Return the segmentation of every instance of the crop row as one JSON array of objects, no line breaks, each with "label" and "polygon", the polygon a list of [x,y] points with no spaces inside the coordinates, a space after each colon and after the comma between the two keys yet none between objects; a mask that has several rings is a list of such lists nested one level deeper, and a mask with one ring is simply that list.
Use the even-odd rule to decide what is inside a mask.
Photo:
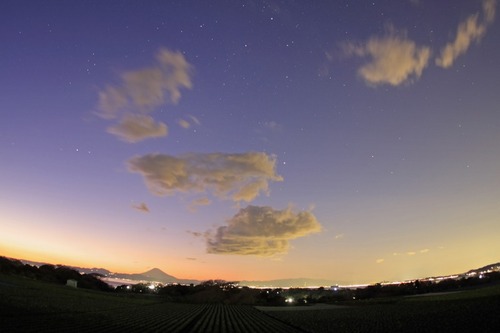
[{"label": "crop row", "polygon": [[261,312],[250,306],[215,304],[187,304],[164,302],[160,297],[126,297],[108,293],[86,291],[59,286],[54,286],[37,282],[10,279],[0,276],[0,297],[0,332],[7,332],[139,332],[251,332],[294,332],[294,328]]},{"label": "crop row", "polygon": [[202,314],[199,319],[194,322],[194,326],[189,328],[189,332],[225,332],[229,333],[236,332],[281,332],[285,333],[298,331],[292,327],[266,315],[260,312],[254,308],[249,306],[232,305],[212,304]]},{"label": "crop row", "polygon": [[177,332],[277,332],[295,332],[292,327],[268,316],[249,306],[215,304],[197,305],[165,303],[146,305],[103,311],[88,312],[32,313],[21,314],[10,319],[0,318],[0,324],[6,332],[34,332],[55,331],[88,332]]}]

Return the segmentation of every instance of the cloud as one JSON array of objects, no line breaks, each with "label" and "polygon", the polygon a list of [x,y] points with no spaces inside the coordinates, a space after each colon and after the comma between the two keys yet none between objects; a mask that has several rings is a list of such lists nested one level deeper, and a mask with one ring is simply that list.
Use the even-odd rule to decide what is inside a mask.
[{"label": "cloud", "polygon": [[161,68],[148,68],[140,70],[127,72],[122,75],[125,90],[127,93],[131,106],[136,107],[140,112],[148,111],[167,102],[166,96],[166,92],[164,88],[164,81],[168,79],[165,77]]},{"label": "cloud", "polygon": [[[155,124],[152,118],[148,118],[143,114],[152,112],[157,108],[168,103],[177,104],[181,97],[181,89],[188,89],[192,88],[191,76],[192,68],[181,52],[174,52],[162,47],[156,55],[156,62],[153,66],[125,72],[120,75],[120,85],[108,85],[98,92],[98,109],[97,114],[101,117],[107,119],[119,119],[119,123],[108,128],[108,132],[116,135],[121,139],[128,142],[136,142],[151,137],[166,136],[166,125],[162,123]],[[134,133],[141,132],[138,136]]]},{"label": "cloud", "polygon": [[283,134],[284,130],[284,126],[279,123],[275,121],[262,121],[264,122],[259,122],[258,127],[255,128],[253,132],[254,132],[254,137],[264,142],[268,142],[271,141],[271,137],[274,136]]},{"label": "cloud", "polygon": [[188,119],[180,119],[179,118],[178,123],[182,128],[187,129],[194,125],[199,125],[201,124],[199,120],[195,116],[189,115],[188,114]]},{"label": "cloud", "polygon": [[479,42],[486,32],[488,25],[494,21],[496,8],[496,0],[483,0],[482,16],[478,13],[471,15],[464,21],[459,24],[456,35],[455,40],[447,44],[443,47],[439,56],[435,61],[437,65],[444,68],[448,68],[452,66],[457,57],[465,53],[473,42]]},{"label": "cloud", "polygon": [[195,200],[189,205],[189,209],[194,212],[195,211],[197,210],[197,207],[202,206],[206,206],[211,204],[211,200],[205,197],[204,198],[200,198]]},{"label": "cloud", "polygon": [[150,211],[148,205],[144,203],[141,203],[137,205],[133,205],[133,208],[142,212],[149,213]]},{"label": "cloud", "polygon": [[304,211],[295,213],[290,206],[284,210],[276,210],[270,207],[264,206],[248,206],[239,211],[234,217],[227,221],[227,225],[218,227],[214,232],[209,232],[206,234],[207,246],[207,252],[215,254],[231,254],[265,256],[271,256],[277,254],[282,254],[288,252],[291,240],[321,231],[321,226],[314,215],[308,211]]},{"label": "cloud", "polygon": [[370,60],[358,69],[358,73],[369,85],[389,84],[395,86],[402,84],[409,81],[414,78],[418,79],[421,75],[428,63],[431,52],[430,48],[425,46],[418,46],[403,33],[396,33],[394,28],[389,28],[385,36],[381,37],[373,37],[363,43],[346,43],[342,45],[342,51],[347,56],[355,56],[369,59]]},{"label": "cloud", "polygon": [[382,259],[377,259],[376,262],[378,264],[382,263],[386,260]]},{"label": "cloud", "polygon": [[483,3],[483,13],[486,24],[490,24],[494,22],[496,11],[496,0],[484,0]]},{"label": "cloud", "polygon": [[269,194],[269,181],[283,181],[282,177],[276,174],[275,168],[276,162],[275,157],[261,152],[250,152],[238,154],[212,153],[193,153],[176,156],[161,154],[150,154],[134,157],[128,161],[128,170],[142,175],[150,191],[157,195],[172,195],[176,193],[186,193],[209,192],[221,199],[230,199],[234,201],[251,201],[261,193]]},{"label": "cloud", "polygon": [[345,234],[343,233],[339,234],[338,234],[334,236],[335,241],[336,240],[341,239],[345,237]]},{"label": "cloud", "polygon": [[189,231],[185,231],[195,237],[199,238],[204,236],[204,234],[200,232],[192,231],[191,231],[187,230]]},{"label": "cloud", "polygon": [[191,126],[191,125],[188,121],[184,119],[180,119],[178,122],[178,123],[181,127],[185,129],[189,129]]},{"label": "cloud", "polygon": [[157,137],[163,137],[167,135],[168,131],[166,124],[159,122],[155,122],[152,117],[145,115],[136,115],[130,114],[123,117],[118,124],[108,127],[107,131],[110,133],[115,135],[122,140],[127,142],[134,143],[150,138]]},{"label": "cloud", "polygon": [[105,118],[116,118],[121,112],[148,112],[157,107],[167,103],[171,103],[176,104],[180,100],[181,94],[180,88],[184,88],[188,89],[192,88],[191,76],[192,68],[181,52],[174,52],[162,47],[155,57],[157,62],[155,66],[124,72],[121,76],[121,84],[115,86],[109,85],[104,89],[99,92],[99,102],[98,104],[99,114]]},{"label": "cloud", "polygon": [[113,119],[117,117],[117,113],[121,110],[124,110],[128,108],[129,104],[126,91],[120,87],[116,87],[108,85],[102,90],[98,92],[99,99],[98,106],[99,111],[98,114],[100,116],[107,119]]},{"label": "cloud", "polygon": [[281,130],[282,128],[282,126],[276,122],[274,121],[267,121],[263,123],[264,128],[266,128],[273,131]]},{"label": "cloud", "polygon": [[402,256],[400,255],[414,256],[418,254],[424,254],[430,252],[430,249],[426,248],[418,251],[407,251],[406,253],[402,253],[394,252],[391,254],[394,256]]},{"label": "cloud", "polygon": [[162,83],[161,81],[162,87],[170,93],[170,98],[173,103],[177,103],[181,97],[180,88],[183,87],[188,89],[192,88],[191,75],[191,66],[180,52],[172,52],[166,49],[161,49],[157,55],[157,59],[159,62],[164,73]]},{"label": "cloud", "polygon": [[188,115],[188,116],[192,122],[192,123],[197,125],[201,125],[201,124],[200,120],[196,117],[191,115]]}]

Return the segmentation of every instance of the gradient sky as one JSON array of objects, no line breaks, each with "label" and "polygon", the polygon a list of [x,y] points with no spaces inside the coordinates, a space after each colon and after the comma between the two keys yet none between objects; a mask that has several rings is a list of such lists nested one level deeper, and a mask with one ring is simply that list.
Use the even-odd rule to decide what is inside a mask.
[{"label": "gradient sky", "polygon": [[104,267],[117,272],[141,272],[156,267],[179,278],[249,280],[305,277],[330,279],[342,283],[365,283],[457,273],[500,260],[500,45],[497,0],[320,1],[22,1],[0,1],[0,225],[0,255],[79,266]]}]

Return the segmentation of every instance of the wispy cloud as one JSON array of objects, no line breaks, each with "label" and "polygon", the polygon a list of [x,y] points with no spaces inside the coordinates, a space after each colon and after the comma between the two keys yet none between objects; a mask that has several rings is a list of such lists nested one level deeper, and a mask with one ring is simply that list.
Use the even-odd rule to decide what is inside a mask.
[{"label": "wispy cloud", "polygon": [[404,253],[398,252],[393,252],[392,255],[395,256],[407,255],[408,256],[414,256],[418,254],[424,254],[430,252],[430,249],[426,248],[425,248],[418,251],[408,251]]},{"label": "wispy cloud", "polygon": [[334,236],[335,241],[336,240],[341,239],[345,237],[345,234],[343,233],[339,234],[338,234]]},{"label": "wispy cloud", "polygon": [[269,194],[269,181],[283,181],[282,177],[277,174],[275,169],[276,161],[275,157],[261,152],[249,152],[238,154],[212,153],[194,153],[177,156],[162,154],[150,154],[134,157],[128,161],[128,169],[132,172],[136,172],[142,175],[150,191],[157,195],[172,195],[176,193],[192,193],[209,192],[222,199],[230,199],[234,201],[251,201],[261,193]]},{"label": "wispy cloud", "polygon": [[189,115],[188,114],[187,118],[183,118],[178,120],[178,125],[185,129],[188,129],[194,125],[200,125],[201,123],[195,116]]},{"label": "wispy cloud", "polygon": [[264,256],[271,256],[288,252],[291,240],[321,231],[321,226],[314,215],[308,211],[303,211],[295,213],[290,206],[284,210],[276,210],[270,207],[253,206],[249,206],[240,210],[234,217],[227,221],[227,225],[218,227],[214,232],[208,232],[206,236],[207,242],[207,252],[215,254],[230,254]]},{"label": "wispy cloud", "polygon": [[191,77],[192,67],[186,60],[182,53],[162,48],[156,55],[156,61],[154,66],[139,69],[122,73],[120,77],[120,85],[108,85],[98,93],[98,115],[105,119],[119,119],[118,123],[108,128],[108,132],[117,136],[121,139],[128,142],[137,142],[147,138],[163,136],[167,134],[165,123],[155,122],[152,117],[143,115],[152,112],[158,107],[168,103],[174,104],[178,103],[181,97],[181,88],[188,89],[192,87]]},{"label": "wispy cloud", "polygon": [[254,137],[255,137],[264,142],[269,142],[273,136],[280,135],[284,133],[284,126],[281,124],[275,121],[262,121],[264,122],[259,122],[257,127],[254,130]]},{"label": "wispy cloud", "polygon": [[180,126],[185,129],[187,129],[191,127],[191,125],[187,120],[183,119],[179,119],[178,122],[179,126]]},{"label": "wispy cloud", "polygon": [[168,131],[166,124],[162,122],[156,122],[151,116],[139,114],[136,115],[132,114],[128,114],[121,119],[119,123],[108,127],[107,131],[110,133],[115,135],[122,140],[128,142],[133,143],[141,141],[148,138],[159,137],[163,137],[167,135]]},{"label": "wispy cloud", "polygon": [[396,86],[420,77],[424,69],[428,64],[431,53],[430,48],[425,46],[419,46],[413,41],[408,38],[405,33],[398,33],[393,27],[389,27],[385,35],[380,37],[376,36],[372,37],[365,42],[359,43],[348,42],[341,45],[343,54],[350,57],[355,56],[368,59],[369,60],[358,69],[358,74],[364,79],[367,84],[372,85],[388,84]]},{"label": "wispy cloud", "polygon": [[379,259],[377,259],[376,262],[378,264],[383,263],[385,260],[381,258]]},{"label": "wispy cloud", "polygon": [[192,231],[189,230],[187,231],[186,232],[197,238],[203,237],[204,235],[204,234],[200,232]]},{"label": "wispy cloud", "polygon": [[267,122],[263,122],[263,127],[269,130],[274,131],[278,131],[282,130],[282,125],[281,125],[275,121],[265,121]]},{"label": "wispy cloud", "polygon": [[443,47],[439,56],[435,61],[438,66],[445,68],[451,67],[456,59],[467,51],[472,43],[474,42],[478,43],[485,34],[489,25],[494,21],[496,12],[496,0],[484,0],[481,14],[479,12],[469,16],[466,20],[460,23],[457,29],[455,40],[447,44]]},{"label": "wispy cloud", "polygon": [[129,107],[129,102],[126,90],[122,87],[117,87],[109,85],[102,90],[98,92],[98,115],[103,118],[108,119],[113,119],[117,118],[120,110],[127,110]]},{"label": "wispy cloud", "polygon": [[211,200],[205,197],[201,198],[199,198],[193,201],[188,207],[190,211],[195,212],[199,206],[206,206],[211,204]]},{"label": "wispy cloud", "polygon": [[149,208],[146,203],[139,203],[141,204],[133,205],[133,208],[137,210],[145,213],[149,213],[150,212]]}]

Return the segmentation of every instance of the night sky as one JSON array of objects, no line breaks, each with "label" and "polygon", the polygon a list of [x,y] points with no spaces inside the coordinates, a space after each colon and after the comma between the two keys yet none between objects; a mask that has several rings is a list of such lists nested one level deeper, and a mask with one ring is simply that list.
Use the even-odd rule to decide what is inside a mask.
[{"label": "night sky", "polygon": [[0,1],[0,255],[86,267],[104,267],[116,272],[141,272],[157,267],[178,278],[248,280],[306,277],[331,279],[340,283],[367,283],[456,273],[500,261],[500,45],[496,0],[316,1],[6,1]]}]

